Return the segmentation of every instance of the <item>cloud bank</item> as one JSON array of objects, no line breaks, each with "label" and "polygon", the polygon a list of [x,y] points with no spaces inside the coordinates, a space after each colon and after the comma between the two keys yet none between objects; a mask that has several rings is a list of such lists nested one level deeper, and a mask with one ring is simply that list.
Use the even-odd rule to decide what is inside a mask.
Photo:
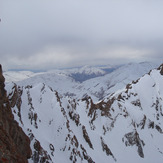
[{"label": "cloud bank", "polygon": [[0,51],[1,63],[7,68],[43,69],[78,66],[86,64],[100,64],[121,63],[131,61],[154,60],[159,60],[163,58],[163,21],[162,17],[163,13],[163,1],[159,0],[155,1],[149,0],[139,0],[135,1],[123,0],[119,1],[111,0],[77,0],[45,0],[13,0],[15,1],[6,0],[0,3],[2,3],[0,7],[0,16],[1,20],[0,25]]}]

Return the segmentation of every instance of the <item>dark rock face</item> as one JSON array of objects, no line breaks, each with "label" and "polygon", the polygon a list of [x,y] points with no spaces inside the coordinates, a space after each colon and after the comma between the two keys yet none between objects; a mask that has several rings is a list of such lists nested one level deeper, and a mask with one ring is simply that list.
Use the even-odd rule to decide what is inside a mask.
[{"label": "dark rock face", "polygon": [[11,107],[10,107],[8,99],[6,95],[5,86],[4,82],[5,80],[2,73],[2,68],[0,64],[0,162],[4,162],[21,163],[25,163],[29,162],[26,160],[31,157],[30,141],[18,124],[14,119],[14,117],[11,111]]},{"label": "dark rock face", "polygon": [[139,134],[135,131],[125,134],[124,138],[122,139],[123,143],[124,141],[126,146],[131,146],[136,145],[137,146],[137,150],[140,157],[144,158],[143,147],[145,145],[143,141],[140,139]]},{"label": "dark rock face", "polygon": [[4,88],[5,86],[4,81],[5,83],[5,80],[2,74],[2,67],[0,64],[0,101],[1,103],[4,99],[6,95],[6,92]]},{"label": "dark rock face", "polygon": [[160,74],[163,75],[163,64],[157,69],[160,70]]}]

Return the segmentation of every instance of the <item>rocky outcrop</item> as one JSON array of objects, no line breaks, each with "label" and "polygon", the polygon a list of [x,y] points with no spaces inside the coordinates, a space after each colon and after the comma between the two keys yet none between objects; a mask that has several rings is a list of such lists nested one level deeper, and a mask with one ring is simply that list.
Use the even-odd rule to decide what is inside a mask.
[{"label": "rocky outcrop", "polygon": [[160,74],[163,75],[163,64],[159,66],[161,67],[158,68],[159,71],[160,69]]},{"label": "rocky outcrop", "polygon": [[14,119],[8,99],[6,95],[5,86],[4,82],[5,80],[2,73],[2,68],[0,64],[0,162],[5,162],[20,163],[24,163],[28,162],[27,159],[31,157],[30,141],[18,124]]},{"label": "rocky outcrop", "polygon": [[6,97],[6,92],[4,88],[5,86],[4,81],[5,83],[5,80],[2,74],[2,68],[0,64],[0,103],[2,103],[3,102],[5,97]]},{"label": "rocky outcrop", "polygon": [[138,133],[136,132],[138,131],[135,131],[125,134],[124,138],[122,139],[123,143],[124,141],[126,146],[131,146],[136,145],[137,147],[137,151],[140,157],[144,158],[143,147],[145,145],[143,141],[144,140],[141,140]]}]

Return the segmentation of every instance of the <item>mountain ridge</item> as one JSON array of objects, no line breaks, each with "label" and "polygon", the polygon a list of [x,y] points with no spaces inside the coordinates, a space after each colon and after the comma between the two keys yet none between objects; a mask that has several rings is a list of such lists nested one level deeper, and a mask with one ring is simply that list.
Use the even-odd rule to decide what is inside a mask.
[{"label": "mountain ridge", "polygon": [[[81,83],[76,81],[70,74],[74,74],[74,70],[69,70],[69,72],[61,71],[52,71],[44,73],[41,73],[34,75],[27,79],[21,81],[17,81],[16,83],[21,86],[32,85],[40,83],[43,83],[49,86],[54,90],[56,90],[60,93],[65,96],[71,96],[74,98],[81,98],[87,96],[91,96],[94,101],[98,101],[102,99],[106,96],[124,87],[133,80],[135,80],[151,70],[151,69],[156,68],[156,65],[151,63],[141,63],[137,64],[135,63],[132,63],[125,65],[116,69],[112,72],[103,76],[99,77],[97,77],[84,81]],[[6,83],[6,88],[7,88],[10,83]]]},{"label": "mountain ridge", "polygon": [[[163,97],[163,64],[159,68],[152,70],[137,80],[132,82],[120,90],[109,94],[105,98],[98,102],[94,101],[91,96],[86,96],[82,98],[73,98],[73,96],[65,96],[61,93],[45,84],[41,83],[34,85],[19,86],[18,84],[14,84],[9,91],[9,99],[11,100],[17,92],[16,105],[12,106],[15,119],[17,120],[24,131],[32,140],[31,146],[33,153],[33,158],[28,161],[33,163],[33,160],[41,160],[46,158],[50,162],[133,162],[156,162],[161,163],[163,156],[163,149],[161,145],[162,144],[163,132],[162,126],[163,122],[163,114],[162,110],[163,102],[162,95]],[[40,144],[42,152],[34,148],[35,144]],[[21,101],[20,105],[17,103]]]}]

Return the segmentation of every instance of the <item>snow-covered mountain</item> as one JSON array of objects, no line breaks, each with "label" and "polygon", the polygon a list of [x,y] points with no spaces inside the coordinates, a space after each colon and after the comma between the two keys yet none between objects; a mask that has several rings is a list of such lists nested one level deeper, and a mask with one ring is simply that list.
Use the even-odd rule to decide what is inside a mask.
[{"label": "snow-covered mountain", "polygon": [[[154,69],[147,74],[144,75],[149,69],[151,65],[145,66],[146,62],[138,65],[132,64],[122,67],[107,75],[89,80],[82,83],[79,83],[67,75],[55,73],[46,74],[41,74],[17,83],[11,83],[6,86],[11,106],[16,120],[31,140],[32,157],[29,162],[80,162],[116,162],[120,163],[127,162],[154,163],[152,162],[162,163],[163,155],[163,149],[162,145],[163,141],[163,113],[162,109],[163,105],[163,64],[158,69]],[[102,87],[104,88],[103,101],[95,102],[96,93]],[[118,85],[112,90],[107,85],[108,81]],[[74,93],[74,95],[66,95],[66,93]],[[85,92],[88,96],[83,96]],[[102,86],[96,89],[98,85]],[[131,84],[126,85],[127,82]],[[139,79],[135,81],[131,80]]]},{"label": "snow-covered mountain", "polygon": [[[158,66],[159,65],[151,63],[145,62],[141,63],[131,63],[123,66],[117,67],[101,67],[101,69],[88,66],[83,67],[79,69],[57,70],[47,71],[49,72],[36,73],[32,74],[31,77],[25,73],[24,76],[25,76],[29,77],[23,80],[23,78],[21,79],[21,76],[18,78],[22,80],[17,81],[13,81],[15,82],[20,86],[32,85],[33,86],[38,84],[39,83],[43,83],[48,86],[57,91],[63,96],[70,96],[74,98],[80,99],[87,96],[92,96],[90,97],[94,100],[92,101],[98,101],[102,99],[106,96],[124,87],[133,80],[135,80],[139,78],[146,73],[147,73],[152,69],[158,67]],[[95,74],[97,75],[100,74],[100,77],[96,77],[92,76],[91,79],[82,82],[78,82],[83,76],[87,77],[92,75]],[[7,74],[10,74],[6,72],[5,71],[4,76],[7,77],[7,86],[6,87],[12,83],[8,81],[12,80],[13,75],[9,75],[11,76],[11,78],[8,78]],[[113,72],[108,73],[105,71],[103,71],[107,69],[108,71],[109,69],[113,71]],[[17,72],[17,74],[23,74],[22,73],[22,72]],[[75,78],[73,74],[77,74]],[[78,79],[76,77],[79,76]]]},{"label": "snow-covered mountain", "polygon": [[35,73],[31,71],[6,71],[3,73],[6,79],[6,83],[13,82],[15,82],[30,78],[30,77],[42,74],[63,74],[71,77],[77,81],[82,82],[91,78],[92,78],[105,75],[105,74],[113,71],[119,67],[120,66],[108,66],[98,67],[86,66],[82,66],[84,67],[76,68],[62,69],[58,69],[50,70],[46,72],[35,72]]},{"label": "snow-covered mountain", "polygon": [[95,77],[106,75],[104,74],[108,73],[103,70],[99,68],[95,67],[88,66],[84,66],[84,67],[76,69],[73,69],[68,72],[70,72],[70,76],[77,81],[82,82],[92,78],[96,78]]},{"label": "snow-covered mountain", "polygon": [[20,81],[31,77],[34,76],[35,73],[34,73],[30,71],[6,71],[4,72],[3,73],[4,77],[5,75],[5,82],[7,83]]},{"label": "snow-covered mountain", "polygon": [[126,85],[134,80],[136,80],[146,73],[148,73],[150,70],[155,68],[159,66],[160,65],[152,63],[146,62],[142,62],[140,63],[130,63],[120,67],[112,72],[112,73],[107,74],[104,76],[88,80],[84,82],[80,85],[80,89],[89,90],[89,93],[94,96],[98,98],[99,100],[102,99],[112,93],[113,93],[118,90],[121,89],[126,86]]}]

